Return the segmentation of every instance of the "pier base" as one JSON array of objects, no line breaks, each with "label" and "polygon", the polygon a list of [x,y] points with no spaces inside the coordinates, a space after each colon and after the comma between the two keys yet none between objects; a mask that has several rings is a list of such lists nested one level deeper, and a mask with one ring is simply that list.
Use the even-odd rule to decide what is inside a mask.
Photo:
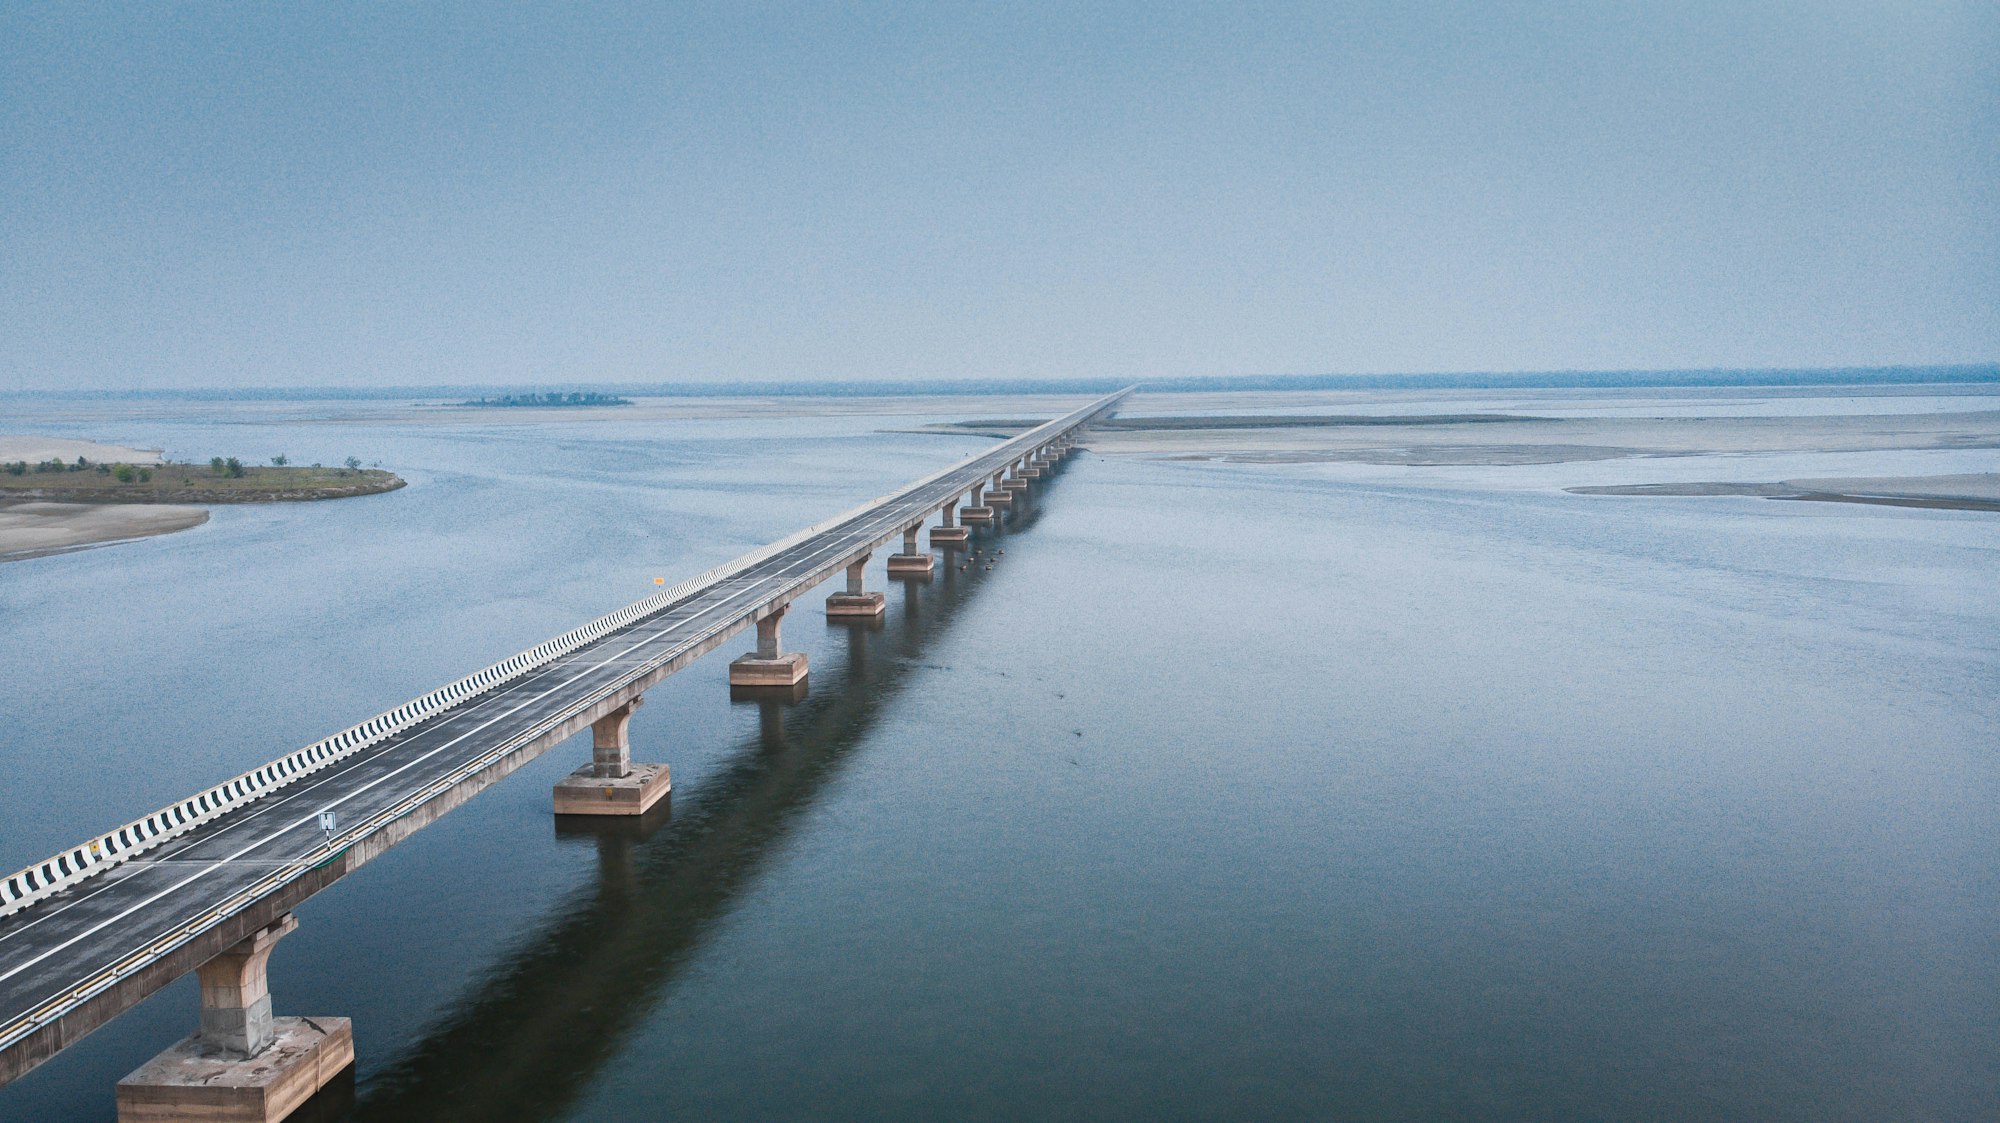
[{"label": "pier base", "polygon": [[944,543],[954,544],[963,543],[969,540],[970,532],[965,526],[940,526],[930,529],[930,540],[933,545]]},{"label": "pier base", "polygon": [[891,554],[887,561],[887,570],[890,575],[926,576],[932,573],[935,565],[934,556],[928,553]]},{"label": "pier base", "polygon": [[958,516],[961,522],[990,522],[994,517],[995,512],[991,506],[981,506],[961,508]]},{"label": "pier base", "polygon": [[807,655],[802,652],[785,653],[781,651],[780,623],[789,605],[774,608],[757,621],[757,649],[734,660],[729,667],[729,682],[732,688],[772,687],[789,688],[803,681],[807,675]]},{"label": "pier base", "polygon": [[1017,476],[1008,479],[1001,484],[1002,489],[1011,492],[1025,491],[1029,486],[1026,480]]},{"label": "pier base", "polygon": [[669,794],[671,787],[668,765],[663,764],[631,764],[626,775],[614,777],[599,776],[595,765],[584,765],[554,786],[554,813],[558,815],[612,815],[635,816],[644,814]]},{"label": "pier base", "polygon": [[872,618],[882,615],[886,609],[886,598],[884,593],[877,591],[858,593],[835,593],[826,598],[826,613],[829,618]]},{"label": "pier base", "polygon": [[119,1081],[115,1089],[118,1123],[184,1123],[189,1120],[270,1123],[282,1120],[355,1063],[350,1019],[335,1017],[278,1017],[273,1020],[274,1042],[255,1057],[241,1060],[202,1042],[200,1034],[190,1035]]},{"label": "pier base", "polygon": [[782,704],[794,704],[805,699],[809,692],[808,681],[802,678],[799,682],[781,686],[751,686],[733,685],[728,689],[731,703]]},{"label": "pier base", "polygon": [[808,674],[806,653],[794,652],[766,658],[753,654],[742,656],[731,663],[729,669],[729,682],[732,687],[790,687],[804,680]]},{"label": "pier base", "polygon": [[989,509],[1005,506],[1010,506],[1013,502],[1013,493],[1003,488],[997,488],[988,496],[987,501],[990,505]]}]

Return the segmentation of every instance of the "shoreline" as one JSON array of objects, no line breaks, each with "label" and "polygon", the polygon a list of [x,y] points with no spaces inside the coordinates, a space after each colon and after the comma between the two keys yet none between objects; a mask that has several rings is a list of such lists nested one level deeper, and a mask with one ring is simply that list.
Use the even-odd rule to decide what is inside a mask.
[{"label": "shoreline", "polygon": [[204,488],[175,491],[149,490],[137,486],[116,490],[103,487],[54,487],[34,486],[15,488],[0,487],[0,503],[15,501],[100,506],[128,506],[278,502],[306,502],[383,494],[407,486],[407,481],[393,476],[388,482],[372,481],[357,485],[260,490]]},{"label": "shoreline", "polygon": [[0,474],[0,502],[15,500],[83,504],[141,505],[146,504],[216,504],[317,501],[385,493],[405,487],[408,481],[380,469],[339,469],[288,467],[243,467],[234,475],[217,472],[209,467],[169,462],[141,470],[140,478],[120,481],[110,469]]}]

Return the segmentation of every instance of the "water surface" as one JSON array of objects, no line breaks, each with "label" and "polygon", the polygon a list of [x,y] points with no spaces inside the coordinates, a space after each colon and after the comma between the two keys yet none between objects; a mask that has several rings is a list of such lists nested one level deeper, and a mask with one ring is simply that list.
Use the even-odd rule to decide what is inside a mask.
[{"label": "water surface", "polygon": [[[1992,751],[2000,721],[2000,523],[1992,515],[1718,499],[1611,499],[1561,494],[1579,466],[1440,470],[1173,463],[1081,454],[966,568],[892,591],[881,630],[827,626],[807,597],[785,635],[812,658],[811,696],[792,707],[729,702],[722,650],[655,689],[632,726],[635,756],[674,767],[672,812],[634,824],[557,826],[548,787],[588,755],[582,738],[558,749],[306,905],[271,968],[278,1012],[354,1017],[360,1058],[350,1103],[322,1105],[351,1120],[754,1118],[1990,1118],[2000,1113],[2000,775]],[[165,538],[0,567],[0,865],[15,866],[420,692],[972,451],[978,439],[905,433],[907,415],[429,425],[370,413],[207,405],[67,419],[105,440],[333,462],[352,452],[409,477],[407,490],[343,503],[219,509],[209,525]],[[0,1119],[111,1119],[111,1083],[193,1026],[195,994],[184,979],[0,1094]]]}]

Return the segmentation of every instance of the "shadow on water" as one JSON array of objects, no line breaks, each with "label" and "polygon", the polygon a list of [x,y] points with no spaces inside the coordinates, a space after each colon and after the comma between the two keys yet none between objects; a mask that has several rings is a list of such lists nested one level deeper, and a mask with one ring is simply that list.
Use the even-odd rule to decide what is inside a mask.
[{"label": "shadow on water", "polygon": [[[902,618],[889,629],[851,628],[843,665],[814,671],[821,684],[801,705],[761,700],[760,729],[721,773],[690,794],[674,797],[671,811],[633,820],[560,822],[558,836],[596,842],[598,882],[564,905],[561,916],[493,970],[475,993],[451,1008],[429,1033],[362,1088],[358,1101],[341,1097],[328,1116],[358,1121],[550,1119],[568,1110],[649,1014],[722,917],[869,732],[924,653],[946,637],[956,615],[977,592],[976,566],[960,572],[951,553],[936,550],[940,568],[931,580],[904,583]],[[1038,517],[1032,498],[974,537],[979,546],[1032,528]]]}]

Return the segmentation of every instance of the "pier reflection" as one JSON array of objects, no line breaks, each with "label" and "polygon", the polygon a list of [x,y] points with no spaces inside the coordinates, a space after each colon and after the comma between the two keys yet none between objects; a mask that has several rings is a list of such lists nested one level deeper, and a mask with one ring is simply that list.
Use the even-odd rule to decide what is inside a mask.
[{"label": "pier reflection", "polygon": [[[721,773],[641,819],[556,820],[560,836],[595,841],[599,877],[553,923],[498,965],[479,989],[446,1013],[430,1032],[366,1084],[344,1119],[373,1121],[552,1119],[569,1110],[657,1004],[715,926],[870,731],[926,652],[946,638],[958,613],[982,583],[947,565],[931,580],[905,582],[901,618],[885,630],[848,626],[844,661],[814,673],[819,685],[802,704],[761,698],[759,732]],[[974,536],[988,542],[1030,529],[1038,517],[1030,503]]]}]

